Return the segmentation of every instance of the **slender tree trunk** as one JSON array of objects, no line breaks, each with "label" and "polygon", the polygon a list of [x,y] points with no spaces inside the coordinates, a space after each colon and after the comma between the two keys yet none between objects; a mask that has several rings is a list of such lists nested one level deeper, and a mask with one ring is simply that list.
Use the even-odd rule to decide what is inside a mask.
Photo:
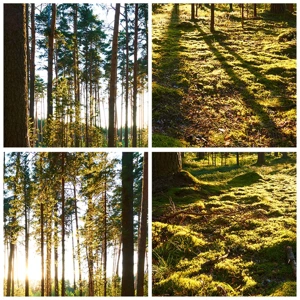
[{"label": "slender tree trunk", "polygon": [[134,257],[134,251],[133,228],[133,153],[129,152],[123,153],[122,156],[122,232],[123,254],[122,283],[122,287],[121,296],[134,296],[134,277],[133,273]]},{"label": "slender tree trunk", "polygon": [[49,42],[48,57],[48,71],[47,92],[47,118],[49,119],[53,114],[52,92],[53,90],[52,84],[53,78],[53,68],[54,48],[54,37],[56,25],[56,4],[52,4],[52,14],[51,27],[49,33],[49,39],[48,44]]},{"label": "slender tree trunk", "polygon": [[133,93],[133,126],[132,130],[133,138],[132,147],[137,147],[137,92],[138,94],[137,89],[138,81],[137,83],[138,77],[138,62],[137,58],[138,46],[137,48],[138,40],[138,4],[135,4],[135,27],[134,48],[134,72]]},{"label": "slender tree trunk", "polygon": [[65,247],[65,154],[63,151],[61,154],[61,169],[62,173],[61,180],[61,196],[62,208],[61,223],[62,231],[61,235],[62,241],[62,273],[61,286],[62,290],[61,292],[61,296],[65,296]]},{"label": "slender tree trunk", "polygon": [[108,146],[111,147],[115,147],[115,138],[114,123],[115,106],[117,91],[117,60],[118,44],[119,22],[120,8],[120,4],[116,4],[115,14],[114,27],[113,41],[112,46],[111,72],[110,86],[109,107],[109,118],[108,141]]},{"label": "slender tree trunk", "polygon": [[104,288],[103,295],[106,296],[107,296],[107,172],[105,172],[104,191],[104,199],[103,197],[104,205],[104,222],[103,227],[104,225],[103,247],[103,282]]},{"label": "slender tree trunk", "polygon": [[59,296],[59,292],[58,273],[58,224],[58,204],[56,203],[54,207],[54,213],[55,217],[54,230],[54,292],[55,296]]},{"label": "slender tree trunk", "polygon": [[195,20],[195,4],[191,4],[191,19],[192,21]]},{"label": "slender tree trunk", "polygon": [[[30,72],[30,114],[31,122],[35,121],[36,124],[36,122],[34,119],[34,106],[35,98],[34,100],[35,92],[35,4],[31,4],[31,45]],[[35,124],[33,128],[36,128]]]},{"label": "slender tree trunk", "polygon": [[125,138],[125,147],[128,147],[128,139],[129,135],[128,130],[128,114],[129,94],[129,42],[128,23],[128,7],[126,3],[125,6],[125,19],[126,43],[126,68],[125,75],[126,73],[125,86],[125,130],[124,134]]},{"label": "slender tree trunk", "polygon": [[28,268],[29,250],[29,218],[30,220],[29,214],[30,210],[29,209],[28,197],[25,186],[24,184],[24,192],[23,190],[25,197],[25,204],[24,208],[25,226],[25,264],[26,271],[25,276],[25,296],[29,296],[29,285]]},{"label": "slender tree trunk", "polygon": [[143,181],[142,192],[141,215],[141,219],[139,231],[138,246],[138,259],[137,280],[137,296],[144,296],[144,270],[145,262],[146,246],[147,232],[148,198],[148,152],[144,153]]},{"label": "slender tree trunk", "polygon": [[14,256],[15,246],[13,242],[10,242],[10,251],[8,263],[7,283],[6,292],[6,296],[13,296],[12,293],[12,287],[14,284],[13,279],[12,281],[13,266],[13,262]]},{"label": "slender tree trunk", "polygon": [[75,214],[76,233],[77,245],[77,257],[78,263],[79,281],[79,296],[83,296],[82,286],[82,282],[81,263],[81,258],[80,247],[79,232],[78,213],[77,208],[77,204],[76,187],[76,183],[74,183],[74,192],[75,204],[74,202],[75,208],[74,206]]},{"label": "slender tree trunk", "polygon": [[4,147],[29,147],[28,128],[28,89],[27,70],[26,17],[26,4],[4,4]]},{"label": "slender tree trunk", "polygon": [[73,266],[73,284],[74,294],[76,291],[76,271],[75,264],[76,266],[75,261],[76,261],[75,252],[74,236],[73,227],[73,219],[71,214],[71,227],[72,243],[72,250]]},{"label": "slender tree trunk", "polygon": [[241,6],[241,18],[242,26],[244,29],[244,4],[240,4]]},{"label": "slender tree trunk", "polygon": [[42,202],[40,205],[40,212],[41,218],[40,222],[41,238],[41,296],[45,296],[44,289],[45,284],[44,273],[44,205]]},{"label": "slender tree trunk", "polygon": [[46,296],[51,296],[51,267],[52,245],[52,208],[50,212],[49,209],[49,207],[47,207],[47,217],[46,224],[47,228],[46,239],[47,237],[46,246],[47,253],[46,256]]},{"label": "slender tree trunk", "polygon": [[78,4],[73,4],[74,6],[74,14],[73,25],[74,29],[73,30],[74,36],[73,40],[74,44],[73,53],[73,57],[74,65],[73,64],[74,71],[74,86],[75,106],[75,147],[79,147],[80,133],[80,128],[81,124],[80,119],[80,100],[79,85],[78,72],[79,68],[78,63],[78,48],[77,37],[78,9]]},{"label": "slender tree trunk", "polygon": [[211,6],[211,20],[210,27],[210,31],[213,32],[215,31],[214,24],[215,26],[214,17],[214,4],[209,5]]},{"label": "slender tree trunk", "polygon": [[253,4],[253,15],[255,19],[257,16],[257,4]]}]

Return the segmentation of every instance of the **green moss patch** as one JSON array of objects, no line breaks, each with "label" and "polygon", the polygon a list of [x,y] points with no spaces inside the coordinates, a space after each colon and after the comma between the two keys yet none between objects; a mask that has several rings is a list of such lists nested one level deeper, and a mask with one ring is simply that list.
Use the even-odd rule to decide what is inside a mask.
[{"label": "green moss patch", "polygon": [[[186,171],[181,173],[184,179],[161,194],[154,195],[153,212],[155,219],[157,206],[163,205],[164,209],[157,217],[158,221],[152,223],[153,245],[153,296],[296,296],[296,280],[291,267],[287,262],[286,247],[290,246],[296,255],[296,161],[294,155],[286,160],[267,157],[268,166],[256,166],[250,158],[246,164],[236,169],[230,168],[230,164],[220,172],[220,167],[206,165],[198,159],[193,158],[191,153],[185,156],[185,166],[196,175],[192,176]],[[160,205],[157,200],[161,199]]]}]

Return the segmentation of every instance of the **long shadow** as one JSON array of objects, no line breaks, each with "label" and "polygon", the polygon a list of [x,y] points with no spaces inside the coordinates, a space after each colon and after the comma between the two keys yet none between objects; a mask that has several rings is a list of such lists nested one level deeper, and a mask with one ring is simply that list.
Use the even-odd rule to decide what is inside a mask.
[{"label": "long shadow", "polygon": [[155,37],[152,42],[158,47],[153,52],[161,57],[153,59],[153,73],[152,100],[153,114],[152,118],[153,126],[153,132],[165,133],[169,136],[178,137],[178,124],[182,122],[183,119],[180,110],[180,105],[184,92],[181,88],[175,85],[174,75],[179,74],[180,72],[180,51],[182,47],[179,42],[181,38],[181,34],[177,27],[176,27],[179,22],[179,7],[175,3],[171,12],[171,18],[164,36]]},{"label": "long shadow", "polygon": [[[239,88],[243,97],[243,101],[246,107],[247,107],[254,112],[264,124],[269,124],[265,127],[263,129],[267,131],[269,137],[272,137],[272,140],[280,140],[289,140],[289,137],[283,133],[281,129],[277,127],[277,126],[266,111],[265,111],[263,106],[256,102],[255,95],[248,90],[246,82],[240,79],[237,73],[233,70],[231,65],[227,61],[227,60],[224,56],[213,44],[216,40],[215,35],[209,34],[209,35],[202,30],[200,26],[197,26],[198,30],[211,51],[219,61],[222,67],[234,83],[236,87],[240,87]],[[277,146],[279,145],[272,144],[269,146]]]},{"label": "long shadow", "polygon": [[[228,46],[225,39],[220,39],[218,42],[220,46],[222,46],[229,54],[233,56],[239,61],[242,63],[242,67],[247,70],[254,75],[257,80],[258,83],[262,84],[265,88],[265,90],[270,90],[268,91],[273,92],[275,90],[279,90],[280,88],[280,94],[285,95],[287,94],[286,87],[287,86],[283,85],[278,86],[277,82],[275,80],[271,80],[262,75],[260,72],[261,69],[257,66],[256,66],[251,63],[250,63],[244,59],[238,54]],[[284,99],[284,103],[281,103],[284,105],[290,107],[288,106],[293,106],[295,103],[292,101],[285,98]],[[273,87],[272,90],[269,86]],[[295,81],[296,79],[296,73],[295,75]]]}]

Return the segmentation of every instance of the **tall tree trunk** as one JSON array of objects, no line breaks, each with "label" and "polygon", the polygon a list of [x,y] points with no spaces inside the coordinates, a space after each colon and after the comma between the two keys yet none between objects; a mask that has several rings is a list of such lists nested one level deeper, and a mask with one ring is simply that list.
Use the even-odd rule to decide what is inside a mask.
[{"label": "tall tree trunk", "polygon": [[[24,213],[25,221],[25,259],[25,266],[26,270],[25,279],[25,296],[29,296],[29,285],[28,268],[29,250],[29,210],[28,199],[25,203],[25,209]],[[24,191],[24,195],[26,195],[25,189]]]},{"label": "tall tree trunk", "polygon": [[134,260],[134,251],[133,228],[133,153],[129,152],[123,153],[122,156],[122,241],[123,245],[122,282],[122,287],[121,296],[134,296],[134,276],[133,272]]},{"label": "tall tree trunk", "polygon": [[46,252],[47,250],[46,257],[46,296],[51,296],[51,257],[52,253],[51,249],[52,245],[52,217],[49,217],[49,212],[47,207],[47,218],[46,222],[47,226],[47,230],[46,239],[47,237],[46,246]]},{"label": "tall tree trunk", "polygon": [[59,296],[59,291],[58,272],[58,224],[59,226],[58,221],[59,217],[58,216],[58,203],[56,203],[54,207],[54,214],[55,218],[54,229],[54,292],[55,296]]},{"label": "tall tree trunk", "polygon": [[137,147],[137,95],[137,91],[138,81],[137,83],[138,77],[138,62],[137,58],[138,46],[137,48],[138,40],[138,4],[135,4],[135,27],[134,48],[134,72],[133,93],[133,126],[132,130],[133,138],[132,147]]},{"label": "tall tree trunk", "polygon": [[44,205],[42,202],[40,205],[40,213],[41,217],[40,222],[41,240],[41,296],[45,296],[44,289],[45,284],[44,273]]},{"label": "tall tree trunk", "polygon": [[7,283],[6,292],[6,296],[13,296],[12,289],[13,284],[14,286],[13,278],[12,273],[13,275],[13,264],[15,248],[15,245],[11,240],[10,245],[10,251],[8,263]]},{"label": "tall tree trunk", "polygon": [[53,68],[54,48],[54,37],[56,25],[56,4],[52,4],[52,14],[51,27],[49,31],[49,38],[48,45],[49,43],[48,55],[48,64],[47,95],[47,116],[48,120],[53,114],[53,110],[52,95],[53,88],[52,84],[53,78]]},{"label": "tall tree trunk", "polygon": [[28,89],[27,70],[26,17],[26,4],[4,4],[4,147],[29,147],[28,130]]},{"label": "tall tree trunk", "polygon": [[78,19],[78,4],[72,4],[74,5],[73,10],[74,8],[73,14],[74,12],[73,23],[73,40],[74,44],[73,53],[73,58],[74,66],[73,64],[74,72],[74,87],[75,109],[75,147],[79,147],[80,135],[80,128],[81,124],[80,119],[80,102],[79,83],[78,72],[79,68],[78,63],[78,50],[77,35],[77,31],[78,25],[77,27]]},{"label": "tall tree trunk", "polygon": [[143,181],[142,192],[141,215],[141,219],[139,231],[138,244],[138,259],[137,280],[137,296],[144,296],[144,274],[145,258],[146,250],[147,228],[147,224],[148,202],[148,152],[144,152],[143,171]]},{"label": "tall tree trunk", "polygon": [[257,4],[253,4],[253,15],[255,19],[257,16]]},{"label": "tall tree trunk", "polygon": [[103,282],[104,288],[103,295],[106,296],[107,296],[107,171],[105,171],[104,191],[104,195],[103,199],[104,203],[104,221],[103,227],[104,227],[103,246]]},{"label": "tall tree trunk", "polygon": [[236,165],[239,166],[240,164],[239,156],[239,152],[237,152],[236,155]]},{"label": "tall tree trunk", "polygon": [[72,259],[73,265],[73,283],[74,295],[76,291],[76,269],[75,265],[76,265],[75,261],[76,261],[75,249],[74,236],[73,226],[73,222],[72,213],[71,216],[71,229],[72,245],[72,255],[73,261]]},{"label": "tall tree trunk", "polygon": [[62,272],[61,287],[62,291],[61,292],[61,296],[65,296],[65,157],[66,153],[62,152],[61,155],[61,169],[62,173],[61,178],[61,197],[62,207],[61,224],[62,230],[61,228],[62,248]]},{"label": "tall tree trunk", "polygon": [[120,8],[120,4],[116,4],[115,14],[114,27],[113,39],[112,46],[111,70],[110,88],[109,105],[109,118],[108,141],[108,146],[111,147],[115,147],[115,138],[114,123],[115,106],[117,91],[117,60],[118,44],[119,22]]},{"label": "tall tree trunk", "polygon": [[[35,4],[31,4],[31,39],[30,68],[30,116],[31,122],[37,122],[34,118],[34,106],[35,98],[34,100],[35,94]],[[34,128],[36,128],[36,125],[34,125]]]},{"label": "tall tree trunk", "polygon": [[75,208],[74,206],[75,216],[76,231],[77,251],[78,268],[79,276],[79,296],[83,296],[82,283],[81,263],[81,261],[80,245],[79,234],[79,228],[78,215],[77,204],[76,187],[76,183],[74,180],[74,186],[73,184],[74,190],[74,195],[75,203],[74,201]]},{"label": "tall tree trunk", "polygon": [[125,75],[126,73],[125,86],[125,130],[124,134],[125,138],[125,147],[128,147],[128,139],[129,135],[128,130],[128,115],[129,95],[129,42],[128,23],[128,6],[129,5],[125,4],[125,19],[126,43],[126,68]]}]

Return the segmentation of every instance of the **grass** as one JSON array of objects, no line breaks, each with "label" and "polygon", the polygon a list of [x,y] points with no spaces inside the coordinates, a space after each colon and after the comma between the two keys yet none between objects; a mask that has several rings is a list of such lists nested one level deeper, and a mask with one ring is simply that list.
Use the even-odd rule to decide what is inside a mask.
[{"label": "grass", "polygon": [[[205,147],[294,147],[296,143],[296,15],[275,16],[264,10],[264,5],[258,5],[259,11],[258,18],[252,18],[250,14],[243,27],[241,26],[239,10],[236,6],[234,12],[229,12],[229,5],[218,4],[215,14],[215,33],[210,33],[210,7],[203,5],[195,22],[190,22],[190,4],[181,4],[177,15],[173,4],[166,4],[159,7],[152,15],[153,85],[153,134],[162,134],[187,143],[188,146]],[[154,137],[153,147],[161,147],[161,141]]]},{"label": "grass", "polygon": [[276,158],[271,155],[267,155],[267,165],[259,167],[255,165],[256,155],[243,154],[240,158],[241,167],[234,167],[235,155],[229,154],[226,166],[212,166],[194,157],[193,153],[185,154],[184,167],[184,177],[189,176],[189,185],[169,186],[165,191],[153,194],[153,218],[152,229],[153,251],[153,296],[296,296],[296,282],[291,267],[287,262],[285,248],[290,245],[296,254],[296,157],[291,153],[289,159]]}]

